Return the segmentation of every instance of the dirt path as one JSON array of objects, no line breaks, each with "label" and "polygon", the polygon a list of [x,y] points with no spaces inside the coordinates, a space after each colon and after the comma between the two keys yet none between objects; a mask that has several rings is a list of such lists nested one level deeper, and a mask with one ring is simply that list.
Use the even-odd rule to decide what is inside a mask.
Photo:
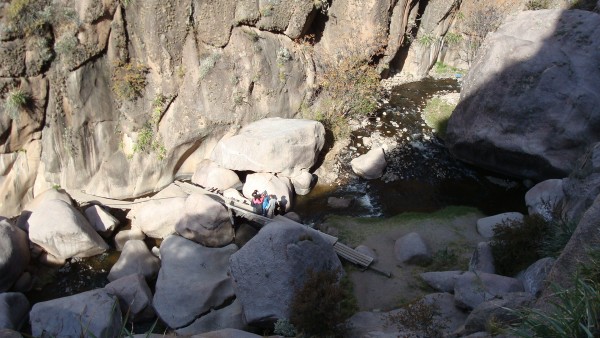
[{"label": "dirt path", "polygon": [[[346,269],[354,286],[354,292],[361,311],[381,310],[386,311],[397,308],[434,291],[420,280],[419,274],[428,271],[466,270],[472,253],[478,242],[484,239],[476,232],[476,220],[484,216],[475,209],[452,207],[430,214],[405,214],[385,219],[366,219],[346,217],[330,217],[324,225],[337,230],[341,241],[354,247],[360,244],[366,245],[375,251],[378,257],[375,265],[378,269],[392,273],[392,279],[372,271],[361,271],[357,268],[351,267]],[[434,257],[433,263],[427,267],[404,265],[394,257],[394,246],[397,239],[410,232],[417,232],[423,237]]]}]

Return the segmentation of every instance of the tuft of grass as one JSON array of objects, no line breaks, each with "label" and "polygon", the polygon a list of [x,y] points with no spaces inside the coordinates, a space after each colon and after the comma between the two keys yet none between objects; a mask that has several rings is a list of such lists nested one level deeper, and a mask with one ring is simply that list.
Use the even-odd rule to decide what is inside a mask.
[{"label": "tuft of grass", "polygon": [[112,89],[119,99],[124,100],[133,100],[139,98],[142,94],[147,84],[146,75],[148,68],[140,63],[132,62],[125,63],[121,62],[115,63],[112,78],[113,84]]},{"label": "tuft of grass", "polygon": [[551,4],[549,0],[529,0],[525,5],[526,10],[536,10],[549,9]]},{"label": "tuft of grass", "polygon": [[[444,331],[447,327],[447,322],[441,319],[436,318],[439,314],[439,307],[435,304],[429,304],[422,300],[418,300],[405,306],[401,311],[387,316],[387,326],[394,326],[400,331],[407,329],[415,333],[415,336],[421,337],[419,336],[435,338],[444,336]],[[416,335],[416,333],[420,333],[422,335]]]},{"label": "tuft of grass", "polygon": [[30,94],[20,88],[9,91],[7,95],[6,100],[4,106],[5,111],[9,114],[10,118],[16,121],[19,119],[19,115],[22,110],[27,108],[30,104],[32,99]]},{"label": "tuft of grass", "polygon": [[422,113],[423,119],[428,126],[433,129],[443,138],[446,132],[448,121],[456,105],[451,104],[445,101],[438,97],[435,97],[428,100],[425,108]]}]

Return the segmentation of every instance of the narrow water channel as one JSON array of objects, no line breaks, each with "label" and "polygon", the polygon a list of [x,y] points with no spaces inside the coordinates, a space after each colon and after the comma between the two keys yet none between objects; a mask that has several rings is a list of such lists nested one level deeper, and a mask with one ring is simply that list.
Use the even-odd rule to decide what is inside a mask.
[{"label": "narrow water channel", "polygon": [[[436,95],[460,92],[460,83],[454,79],[437,79],[429,78],[422,81],[404,84],[393,89],[388,103],[384,104],[374,117],[353,132],[351,144],[341,155],[342,174],[347,177],[346,184],[338,186],[319,186],[307,196],[298,196],[295,210],[307,222],[317,222],[328,214],[348,215],[359,217],[388,217],[404,212],[432,212],[450,205],[472,206],[489,215],[508,211],[525,211],[524,199],[525,187],[518,181],[467,165],[451,156],[441,139],[426,125],[421,116],[421,112],[429,99]],[[386,153],[388,164],[384,178],[369,181],[359,178],[352,174],[350,163],[352,159],[369,150],[367,143],[373,143],[373,140],[381,140],[392,145],[391,150]],[[355,199],[353,207],[346,209],[333,209],[326,204],[329,196]]]}]

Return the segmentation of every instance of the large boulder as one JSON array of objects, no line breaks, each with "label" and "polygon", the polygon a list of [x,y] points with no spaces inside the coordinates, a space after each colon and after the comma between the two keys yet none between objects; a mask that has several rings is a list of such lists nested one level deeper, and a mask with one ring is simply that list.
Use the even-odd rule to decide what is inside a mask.
[{"label": "large boulder", "polygon": [[110,271],[107,278],[111,282],[126,276],[134,274],[140,274],[146,278],[152,279],[158,274],[160,267],[160,260],[152,254],[144,242],[140,240],[131,240],[126,242],[119,258]]},{"label": "large boulder", "polygon": [[24,207],[22,211],[17,220],[17,226],[25,231],[29,231],[29,225],[28,220],[32,213],[43,202],[47,200],[61,200],[71,205],[73,204],[70,197],[64,190],[54,189],[49,189],[39,194],[32,200],[27,203]]},{"label": "large boulder", "polygon": [[442,292],[453,293],[454,291],[455,282],[458,276],[459,276],[465,271],[436,271],[434,272],[427,272],[419,274],[422,280],[437,291]]},{"label": "large boulder", "polygon": [[377,148],[375,149],[370,149],[367,153],[356,158],[351,161],[351,166],[353,171],[359,176],[366,179],[375,179],[381,177],[387,165],[383,148]]},{"label": "large boulder", "polygon": [[223,168],[208,160],[200,163],[191,179],[192,183],[208,188],[217,188],[222,191],[231,188],[236,188],[241,187],[242,184],[237,174],[232,170]]},{"label": "large boulder", "polygon": [[293,177],[303,169],[310,169],[315,163],[325,141],[325,131],[323,125],[317,121],[298,119],[268,118],[250,124],[240,130],[237,135],[221,140],[216,146],[211,156],[212,160],[221,166],[232,170],[262,172],[279,173]]},{"label": "large boulder", "polygon": [[495,269],[494,258],[492,252],[491,245],[487,242],[479,242],[471,257],[469,264],[469,271],[476,272],[483,272],[491,274],[495,274]]},{"label": "large boulder", "polygon": [[234,282],[235,294],[242,304],[244,311],[244,317],[248,324],[271,324],[280,318],[290,318],[292,301],[298,289],[302,288],[307,278],[309,270],[320,271],[328,269],[342,271],[341,264],[331,244],[324,240],[318,232],[307,227],[292,223],[276,221],[268,224],[252,239],[237,252],[231,256],[230,263],[231,276]]},{"label": "large boulder", "polygon": [[[6,292],[4,293],[0,293],[0,329],[5,329],[20,330],[22,325],[26,320],[30,307],[29,302],[23,293],[15,292]],[[1,333],[0,337],[4,337]]]},{"label": "large boulder", "polygon": [[528,292],[535,297],[537,297],[544,287],[545,280],[553,265],[555,261],[555,259],[551,257],[545,257],[535,262],[531,265],[524,271],[520,272],[516,277],[518,279],[523,283],[525,291]]},{"label": "large boulder", "polygon": [[469,314],[464,323],[464,329],[460,333],[461,336],[481,331],[490,331],[493,325],[508,325],[513,324],[519,320],[519,312],[533,303],[534,298],[531,294],[523,292],[506,293],[502,298],[489,300],[480,304]]},{"label": "large boulder", "polygon": [[140,230],[149,237],[154,238],[164,238],[175,232],[175,226],[184,213],[186,197],[165,197],[144,202],[133,207],[128,215],[132,222],[132,229],[136,228]]},{"label": "large boulder", "polygon": [[122,314],[128,314],[128,320],[135,322],[136,321],[140,321],[154,317],[155,314],[152,305],[152,294],[144,276],[137,274],[132,274],[113,281],[105,286],[105,288],[110,294],[114,294],[118,297],[120,309]]},{"label": "large boulder", "polygon": [[428,246],[420,235],[415,232],[407,234],[396,240],[394,247],[394,253],[396,258],[401,262],[406,264],[425,265],[429,264],[432,260],[431,253]]},{"label": "large boulder", "polygon": [[524,291],[522,283],[517,279],[493,274],[466,272],[457,277],[454,290],[456,305],[465,309],[472,309],[484,302],[496,298],[500,298],[504,295],[511,292],[520,292]]},{"label": "large boulder", "polygon": [[229,305],[225,307],[217,309],[213,309],[209,312],[196,319],[192,324],[183,328],[176,330],[176,333],[180,335],[193,335],[224,329],[242,329],[246,326],[243,320],[243,310],[240,302],[236,299]]},{"label": "large boulder", "polygon": [[31,215],[28,221],[29,225],[29,237],[32,242],[40,246],[47,252],[58,258],[65,259],[73,257],[89,257],[102,253],[108,249],[108,245],[104,241],[94,230],[83,215],[71,205],[61,200],[46,200],[39,205]]},{"label": "large boulder", "polygon": [[119,224],[119,221],[107,211],[98,205],[93,205],[85,209],[84,213],[89,222],[92,227],[104,237],[109,237],[115,229]]},{"label": "large boulder", "polygon": [[227,208],[209,196],[202,194],[192,194],[186,199],[184,209],[184,214],[175,226],[176,231],[182,236],[208,247],[220,247],[232,243],[234,236],[234,230],[230,220]]},{"label": "large boulder", "polygon": [[17,227],[12,225],[6,220],[0,220],[0,292],[5,292],[17,281],[29,263],[30,255],[28,242],[26,233]]},{"label": "large boulder", "polygon": [[238,248],[232,244],[222,248],[208,248],[179,236],[172,235],[166,238],[160,247],[161,267],[156,285],[156,289],[153,301],[155,310],[162,320],[170,327],[175,329],[190,325],[197,318],[211,309],[221,307],[234,297],[234,292],[231,280],[227,273],[230,257]]},{"label": "large boulder", "polygon": [[485,238],[492,238],[494,235],[494,231],[497,225],[508,224],[512,222],[522,222],[524,215],[518,212],[508,212],[499,214],[482,218],[477,220],[477,230],[479,234]]},{"label": "large boulder", "polygon": [[79,337],[92,335],[96,337],[119,337],[122,327],[122,319],[117,297],[109,293],[104,289],[98,289],[35,304],[30,313],[31,332],[34,337],[46,336],[55,337]]},{"label": "large boulder", "polygon": [[270,195],[274,194],[275,195],[282,210],[287,211],[291,209],[294,200],[293,189],[290,180],[286,177],[277,176],[267,173],[254,173],[256,174],[251,174],[246,177],[246,181],[243,188],[243,195],[246,196],[251,197],[254,190],[261,192],[265,191]]},{"label": "large boulder", "polygon": [[563,184],[566,179],[548,179],[537,184],[527,191],[525,195],[525,203],[528,209],[529,215],[539,215],[548,220],[552,218],[555,212],[554,207],[562,205],[565,195],[563,189]]},{"label": "large boulder", "polygon": [[496,32],[488,34],[476,58],[463,82],[460,101],[449,120],[446,135],[446,142],[452,154],[465,161],[487,169],[511,175],[540,181],[551,178],[561,178],[567,176],[588,146],[600,140],[600,120],[599,116],[600,94],[596,89],[600,86],[599,49],[595,47],[600,44],[600,15],[587,11],[540,10],[520,12],[506,19]]}]

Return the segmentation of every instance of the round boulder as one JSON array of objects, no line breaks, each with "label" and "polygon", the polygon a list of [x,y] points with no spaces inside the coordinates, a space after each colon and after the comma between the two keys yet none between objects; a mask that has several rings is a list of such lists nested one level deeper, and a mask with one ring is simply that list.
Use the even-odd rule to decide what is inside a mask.
[{"label": "round boulder", "polygon": [[205,160],[200,163],[193,175],[191,181],[195,184],[208,188],[217,188],[222,191],[231,188],[237,188],[243,186],[237,174],[233,171],[229,169],[223,168],[211,161]]},{"label": "round boulder", "polygon": [[0,292],[5,292],[17,281],[29,263],[30,255],[27,234],[22,230],[12,225],[6,220],[0,220]]},{"label": "round boulder", "polygon": [[529,216],[536,214],[543,217],[547,220],[551,220],[554,211],[553,209],[555,205],[560,205],[565,197],[565,194],[563,190],[563,179],[548,179],[537,184],[527,191],[525,195],[525,203],[528,209]]},{"label": "round boulder", "polygon": [[367,153],[356,158],[351,161],[351,166],[353,171],[359,176],[365,179],[376,179],[381,177],[387,165],[383,148],[376,148],[368,151]]},{"label": "round boulder", "polygon": [[84,213],[90,224],[93,228],[105,238],[110,236],[119,224],[118,220],[103,208],[97,205],[93,205],[85,209]]},{"label": "round boulder", "polygon": [[210,159],[224,168],[241,171],[281,173],[288,176],[294,176],[304,169],[310,169],[315,163],[325,141],[325,130],[322,124],[316,121],[301,119],[266,118],[252,123],[241,129],[237,135],[220,141],[214,149]]},{"label": "round boulder", "polygon": [[202,194],[192,194],[185,200],[184,212],[183,216],[177,223],[175,227],[176,231],[182,236],[208,247],[219,247],[232,243],[234,236],[234,230],[229,217],[229,213],[226,207],[209,196]]},{"label": "round boulder", "polygon": [[515,222],[522,222],[524,215],[518,212],[507,212],[504,213],[478,219],[477,224],[477,230],[479,234],[485,238],[492,238],[494,235],[494,231],[495,227],[501,224],[509,224]]},{"label": "round boulder", "polygon": [[141,230],[147,236],[153,238],[164,238],[175,232],[175,226],[182,216],[184,212],[184,206],[187,197],[172,197],[157,198],[134,206],[127,216],[132,220],[132,229],[136,228]]},{"label": "round boulder", "polygon": [[289,222],[274,221],[268,224],[253,238],[237,252],[230,257],[230,271],[234,284],[235,294],[242,304],[245,318],[248,324],[265,325],[270,325],[280,318],[290,318],[291,312],[291,305],[297,290],[303,287],[310,271],[338,270],[342,271],[341,264],[331,244],[327,241],[316,231],[304,226]]},{"label": "round boulder", "polygon": [[416,231],[403,236],[397,240],[396,240],[394,248],[395,256],[400,262],[407,264],[424,266],[430,263],[432,259],[430,251],[427,245],[421,236]]},{"label": "round boulder", "polygon": [[[19,330],[26,319],[30,306],[28,301],[24,294],[17,292],[7,292],[3,293],[0,293],[0,328],[3,329]],[[1,333],[0,337],[4,337]]]},{"label": "round boulder", "polygon": [[108,249],[108,245],[104,241],[95,231],[84,216],[71,205],[61,200],[46,200],[39,205],[31,215],[28,221],[29,225],[29,237],[32,242],[39,245],[47,252],[60,259],[67,259],[73,257],[89,257],[102,253]]},{"label": "round boulder", "polygon": [[299,174],[291,178],[291,181],[294,188],[295,193],[299,195],[307,195],[311,190],[313,182],[313,175],[309,172],[303,169]]},{"label": "round boulder", "polygon": [[160,260],[152,254],[144,242],[140,240],[130,240],[126,242],[119,258],[110,271],[107,278],[111,282],[126,276],[134,274],[140,274],[147,278],[152,278],[156,276],[160,268]]}]

